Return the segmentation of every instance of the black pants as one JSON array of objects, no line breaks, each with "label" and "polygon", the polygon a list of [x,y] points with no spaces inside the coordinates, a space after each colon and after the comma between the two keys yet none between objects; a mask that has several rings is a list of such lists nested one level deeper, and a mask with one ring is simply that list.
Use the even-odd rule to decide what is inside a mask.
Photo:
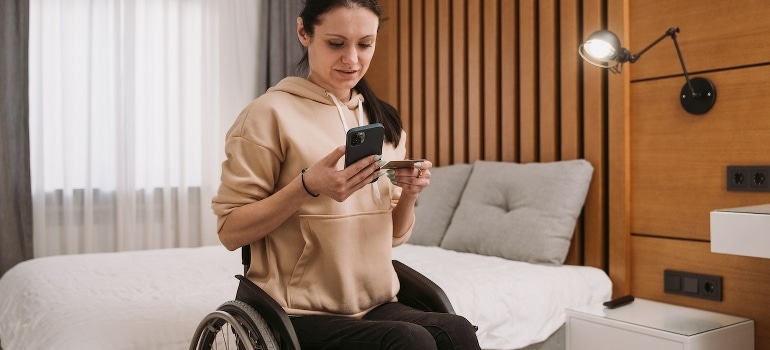
[{"label": "black pants", "polygon": [[372,310],[361,319],[336,316],[308,316],[292,317],[292,322],[303,350],[322,349],[358,349],[367,350],[386,349],[390,350],[405,349],[428,350],[432,349],[451,350],[459,350],[480,349],[474,328],[464,317],[450,314],[423,312],[398,303],[387,303]]}]

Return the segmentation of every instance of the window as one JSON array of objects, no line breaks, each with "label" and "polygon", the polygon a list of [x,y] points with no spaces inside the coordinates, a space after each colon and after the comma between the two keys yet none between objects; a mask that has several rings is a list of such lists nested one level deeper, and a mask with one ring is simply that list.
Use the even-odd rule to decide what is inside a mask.
[{"label": "window", "polygon": [[35,255],[194,246],[216,242],[215,226],[209,203],[217,187],[225,131],[242,107],[255,97],[258,5],[252,0],[225,1],[209,0],[30,0],[30,131]]}]

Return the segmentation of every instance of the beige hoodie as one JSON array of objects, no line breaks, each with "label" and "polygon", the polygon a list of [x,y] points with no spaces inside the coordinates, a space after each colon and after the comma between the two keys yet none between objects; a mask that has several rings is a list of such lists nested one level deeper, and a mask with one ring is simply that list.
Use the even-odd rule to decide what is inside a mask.
[{"label": "beige hoodie", "polygon": [[[359,317],[378,305],[394,300],[399,286],[391,261],[391,248],[408,240],[412,230],[400,238],[394,239],[391,211],[400,196],[400,189],[384,177],[360,190],[341,203],[325,196],[310,199],[284,223],[263,239],[251,245],[252,263],[246,276],[266,291],[290,314],[335,314]],[[303,78],[288,77],[246,107],[228,132],[225,149],[227,158],[222,165],[221,186],[211,203],[220,229],[230,212],[239,206],[263,199],[289,184],[306,167],[312,165],[345,142],[345,125],[351,127],[369,123],[361,106],[362,96],[355,92],[347,104],[343,105],[320,87]],[[383,148],[383,160],[405,159],[405,133],[397,149],[387,142]],[[337,165],[342,169],[344,158]]]}]

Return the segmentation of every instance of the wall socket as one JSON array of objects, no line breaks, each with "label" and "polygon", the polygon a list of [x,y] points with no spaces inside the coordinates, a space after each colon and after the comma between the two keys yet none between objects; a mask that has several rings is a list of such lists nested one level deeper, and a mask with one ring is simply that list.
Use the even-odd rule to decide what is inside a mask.
[{"label": "wall socket", "polygon": [[664,270],[664,292],[718,301],[722,301],[722,277],[718,276],[701,274],[671,270]]},{"label": "wall socket", "polygon": [[770,165],[760,166],[751,166],[732,165],[727,166],[726,179],[726,187],[727,191],[764,192],[770,192]]}]

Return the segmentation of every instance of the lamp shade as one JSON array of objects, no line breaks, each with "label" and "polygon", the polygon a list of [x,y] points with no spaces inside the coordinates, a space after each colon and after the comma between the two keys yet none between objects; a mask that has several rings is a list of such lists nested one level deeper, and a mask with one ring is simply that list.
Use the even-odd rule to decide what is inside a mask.
[{"label": "lamp shade", "polygon": [[627,49],[621,47],[619,38],[612,32],[605,30],[600,30],[591,34],[588,38],[579,48],[579,53],[584,60],[596,66],[604,68],[611,68],[629,60],[630,55]]}]

